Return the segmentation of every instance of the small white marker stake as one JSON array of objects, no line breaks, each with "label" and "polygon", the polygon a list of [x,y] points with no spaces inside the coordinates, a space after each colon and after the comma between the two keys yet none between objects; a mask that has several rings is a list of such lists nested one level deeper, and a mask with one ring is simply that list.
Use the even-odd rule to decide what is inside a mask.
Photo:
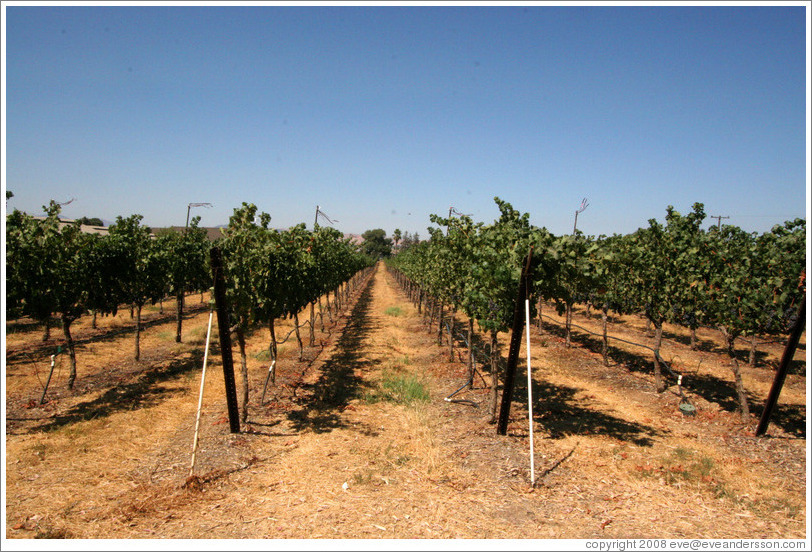
[{"label": "small white marker stake", "polygon": [[198,441],[199,431],[199,427],[202,405],[208,353],[214,308],[210,309],[204,356],[199,398],[194,435],[192,456],[190,470],[190,478],[194,473],[194,471]]},{"label": "small white marker stake", "polygon": [[527,376],[528,398],[529,425],[530,467],[531,486],[535,486],[534,459],[533,424],[532,393],[532,380],[531,359],[530,336],[530,312],[529,299],[525,299],[525,305],[526,317],[525,321],[527,352]]}]

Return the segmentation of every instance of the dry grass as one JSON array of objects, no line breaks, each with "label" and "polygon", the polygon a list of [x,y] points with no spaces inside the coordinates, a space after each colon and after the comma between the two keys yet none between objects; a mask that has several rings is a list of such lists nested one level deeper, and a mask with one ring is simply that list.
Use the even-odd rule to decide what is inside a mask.
[{"label": "dry grass", "polygon": [[[675,325],[663,324],[664,337],[661,355],[674,370],[685,375],[686,386],[694,379],[717,378],[732,382],[733,377],[729,367],[730,361],[724,351],[725,343],[719,331],[711,328],[703,327],[697,330],[698,347],[695,351],[689,347],[690,333],[688,329]],[[784,344],[771,337],[760,337],[756,366],[748,365],[749,343],[744,337],[737,340],[735,350],[742,372],[746,389],[757,397],[766,397],[774,378],[774,371],[783,355]],[[646,323],[643,317],[632,315],[610,317],[608,335],[625,340],[652,346],[654,342],[652,335],[646,332]],[[609,339],[611,354],[619,364],[629,360],[633,362],[638,358],[644,358],[650,363],[651,351],[616,340]],[[790,373],[782,393],[783,400],[790,404],[805,404],[805,378],[803,373]],[[593,311],[588,317],[585,309],[576,307],[573,322],[596,334],[602,333],[600,316]],[[561,336],[564,320],[563,316],[558,316],[551,306],[544,308],[544,315],[558,322],[553,325],[545,323],[545,328]],[[590,336],[578,329],[573,329],[580,342],[596,353],[600,350],[594,335]],[[797,365],[804,366],[806,362],[806,333],[804,331],[793,359]]]},{"label": "dry grass", "polygon": [[[126,327],[128,312],[103,322],[95,333],[81,320],[76,333],[91,338],[81,345],[78,389],[66,391],[63,373],[54,380],[47,405],[26,407],[42,391],[33,369],[17,351],[39,351],[37,328],[9,333],[7,363],[6,506],[7,538],[576,538],[668,537],[681,538],[805,538],[806,440],[773,426],[767,439],[756,439],[727,405],[691,394],[700,411],[691,419],[678,413],[675,389],[660,395],[653,392],[651,374],[615,362],[609,367],[581,344],[569,350],[551,329],[533,338],[537,486],[530,487],[525,385],[518,385],[507,437],[497,437],[488,419],[488,391],[479,384],[450,403],[442,399],[466,380],[465,364],[448,362],[447,352],[382,269],[366,290],[358,291],[350,310],[322,333],[300,363],[294,338],[279,349],[277,385],[269,389],[266,404],[258,402],[267,372],[268,330],[258,330],[248,339],[249,416],[241,434],[229,434],[219,354],[210,355],[195,476],[189,470],[207,312],[199,312],[184,323],[184,344],[174,344],[173,303],[165,302],[166,321],[150,325],[142,335],[143,361],[132,362],[132,335],[104,339],[106,329]],[[367,400],[370,394],[393,376],[425,383],[429,401]],[[697,373],[723,381],[726,366],[710,350]],[[799,374],[786,397],[805,410],[796,387],[806,381]],[[292,326],[289,320],[278,323],[277,335],[285,335]],[[677,346],[673,352],[692,366],[693,359]],[[761,388],[753,384],[751,391],[758,398]]]}]

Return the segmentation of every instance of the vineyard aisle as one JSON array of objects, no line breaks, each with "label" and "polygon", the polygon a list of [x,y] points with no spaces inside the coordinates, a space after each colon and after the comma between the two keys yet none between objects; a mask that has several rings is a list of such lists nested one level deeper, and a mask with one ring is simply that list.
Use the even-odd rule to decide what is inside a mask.
[{"label": "vineyard aisle", "polygon": [[[269,390],[267,404],[259,404],[268,365],[260,353],[267,348],[268,331],[258,331],[247,341],[251,394],[248,422],[241,434],[228,434],[219,355],[213,355],[207,382],[197,478],[187,479],[200,373],[179,376],[173,385],[184,390],[140,408],[66,426],[54,432],[8,436],[7,538],[58,537],[81,538],[403,538],[525,539],[654,537],[691,538],[804,538],[805,534],[805,484],[780,466],[764,469],[778,445],[804,456],[802,441],[755,440],[733,433],[723,439],[715,425],[712,438],[701,434],[713,420],[676,418],[662,413],[661,404],[645,405],[648,392],[624,388],[626,378],[608,375],[588,381],[593,356],[566,349],[555,337],[535,338],[534,363],[539,390],[534,393],[537,426],[536,453],[537,487],[529,487],[524,387],[518,386],[508,437],[500,437],[488,422],[488,392],[477,379],[475,389],[458,394],[459,403],[443,400],[466,381],[466,365],[458,359],[449,363],[447,345],[440,347],[419,314],[380,264],[367,285],[362,287],[331,334],[319,334],[320,345],[305,350],[305,362],[298,362],[294,344],[281,346],[277,385]],[[627,415],[619,396],[642,402]]]}]

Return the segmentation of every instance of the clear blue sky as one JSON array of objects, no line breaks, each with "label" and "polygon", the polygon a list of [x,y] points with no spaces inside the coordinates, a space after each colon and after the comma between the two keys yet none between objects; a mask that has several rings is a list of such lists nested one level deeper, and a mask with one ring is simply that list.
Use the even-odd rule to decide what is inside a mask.
[{"label": "clear blue sky", "polygon": [[141,6],[45,7],[5,4],[5,187],[16,195],[7,205],[37,215],[49,200],[77,199],[63,210],[66,217],[92,216],[110,220],[138,212],[150,226],[184,225],[188,202],[211,202],[215,207],[193,209],[205,226],[222,225],[244,200],[271,214],[275,228],[313,220],[317,204],[346,232],[396,228],[426,236],[430,213],[447,214],[450,206],[488,223],[499,214],[492,198],[498,195],[556,234],[571,233],[575,211],[585,196],[591,205],[578,217],[578,228],[591,235],[633,232],[652,218],[662,220],[669,203],[683,214],[702,201],[709,215],[730,216],[722,221],[759,233],[787,219],[806,216],[809,198],[807,124],[808,9],[800,3],[787,7],[638,6],[333,6]]}]

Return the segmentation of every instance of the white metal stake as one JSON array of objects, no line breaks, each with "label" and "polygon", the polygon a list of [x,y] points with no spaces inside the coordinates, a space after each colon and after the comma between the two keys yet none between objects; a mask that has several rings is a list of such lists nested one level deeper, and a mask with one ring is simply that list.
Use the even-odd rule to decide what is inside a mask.
[{"label": "white metal stake", "polygon": [[55,363],[55,359],[56,355],[51,355],[50,357],[51,361],[49,374],[40,400],[40,404],[44,404],[45,397],[54,371]]},{"label": "white metal stake", "polygon": [[535,486],[534,459],[533,424],[532,393],[532,380],[531,359],[530,336],[530,312],[529,299],[525,299],[526,317],[525,323],[527,348],[527,376],[528,398],[530,454],[530,463],[531,485]]},{"label": "white metal stake", "polygon": [[198,442],[200,418],[201,414],[207,363],[207,357],[208,353],[214,309],[211,309],[209,318],[204,355],[203,366],[200,389],[195,428],[190,473],[190,477],[193,475],[194,471]]}]

